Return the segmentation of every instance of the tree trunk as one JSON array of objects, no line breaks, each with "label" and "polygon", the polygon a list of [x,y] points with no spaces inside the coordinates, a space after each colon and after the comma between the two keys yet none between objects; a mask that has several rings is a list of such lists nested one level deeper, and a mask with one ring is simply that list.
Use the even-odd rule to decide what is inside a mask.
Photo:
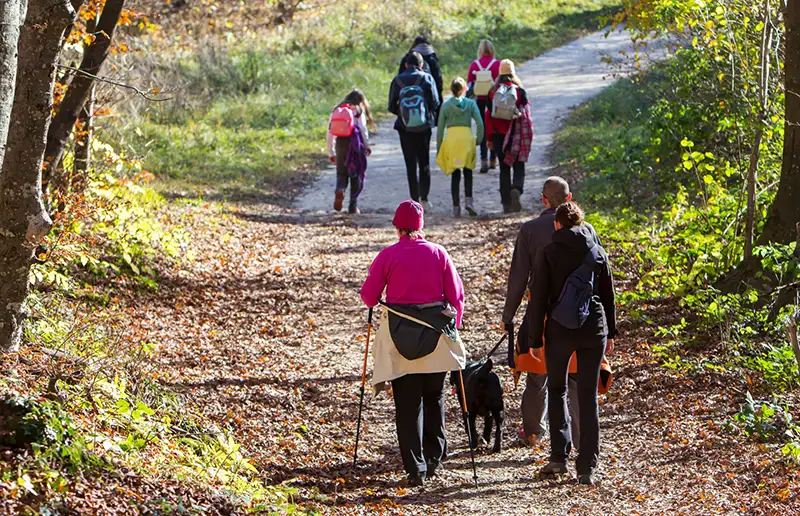
[{"label": "tree trunk", "polygon": [[49,231],[52,223],[43,205],[41,185],[41,174],[46,136],[50,121],[56,62],[61,48],[64,31],[75,20],[75,11],[68,0],[30,0],[27,15],[19,40],[19,60],[16,90],[11,118],[11,125],[0,180],[0,351],[15,351],[20,344],[26,311],[24,305],[28,292],[28,277],[35,248]]},{"label": "tree trunk", "polygon": [[89,95],[85,104],[81,111],[78,121],[80,128],[80,135],[76,138],[75,145],[74,167],[73,176],[71,182],[72,186],[86,181],[84,177],[87,174],[90,167],[91,155],[91,144],[93,128],[93,118],[95,89],[94,84],[90,89]]},{"label": "tree trunk", "polygon": [[108,54],[113,36],[126,0],[107,0],[96,23],[95,40],[85,49],[83,58],[79,68],[80,72],[75,72],[64,97],[53,120],[47,135],[47,145],[45,153],[45,179],[50,183],[53,167],[59,163],[66,147],[67,141],[93,86],[95,79],[85,74],[97,76]]},{"label": "tree trunk", "polygon": [[758,240],[759,245],[775,242],[788,244],[795,239],[795,225],[800,219],[800,0],[790,0],[785,15],[785,125],[783,159],[779,188],[771,208],[763,230]]},{"label": "tree trunk", "polygon": [[20,34],[20,29],[23,23],[27,6],[27,0],[5,0],[0,3],[0,167],[2,167],[3,159],[10,122],[16,81],[18,57],[18,42]]}]

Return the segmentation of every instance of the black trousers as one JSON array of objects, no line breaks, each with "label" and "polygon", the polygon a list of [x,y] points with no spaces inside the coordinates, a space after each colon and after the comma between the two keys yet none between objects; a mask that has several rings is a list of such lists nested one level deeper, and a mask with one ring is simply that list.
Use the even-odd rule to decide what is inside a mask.
[{"label": "black trousers", "polygon": [[391,381],[396,410],[396,424],[400,451],[405,471],[409,474],[426,472],[428,463],[440,463],[443,459],[446,451],[444,389],[445,373],[433,373],[429,374],[409,374]]},{"label": "black trousers", "polygon": [[[479,143],[480,147],[480,159],[483,161],[487,160],[487,155],[490,155],[492,159],[496,159],[496,153],[493,149],[489,154],[485,132],[483,138]],[[484,120],[486,110],[488,106],[488,97],[475,99],[477,104],[481,115],[481,119]]]},{"label": "black trousers", "polygon": [[596,336],[597,344],[590,347],[576,347],[574,338],[552,338],[548,332],[545,350],[545,358],[548,375],[548,403],[551,444],[551,453],[550,458],[551,462],[566,463],[572,447],[572,441],[567,413],[567,384],[569,359],[574,351],[577,355],[577,377],[578,407],[580,434],[579,452],[576,464],[577,474],[588,474],[596,467],[599,454],[599,418],[597,398],[597,390],[601,360],[605,350],[606,336]]},{"label": "black trousers", "polygon": [[[420,132],[411,132],[399,131],[400,141],[406,167],[408,180],[410,197],[416,201],[425,200],[427,202],[430,189],[430,153],[431,129]],[[419,169],[419,176],[416,174]]]},{"label": "black trousers", "polygon": [[[453,206],[460,206],[460,186],[462,170],[458,169],[451,173],[451,193],[453,202]],[[465,197],[472,197],[473,189],[473,170],[466,168],[463,169],[464,181],[464,187]]]},{"label": "black trousers", "polygon": [[523,190],[525,175],[525,162],[518,161],[513,164],[513,181],[511,176],[512,168],[504,163],[504,154],[502,149],[505,135],[495,134],[492,137],[492,143],[499,162],[500,172],[500,187],[501,201],[504,206],[511,204],[511,189],[517,189],[521,194]]},{"label": "black trousers", "polygon": [[346,159],[350,144],[350,137],[337,137],[335,142],[337,178],[336,185],[336,190],[346,190],[349,182],[350,188],[350,202],[351,206],[355,206],[358,197],[362,188],[360,177],[356,176],[350,177],[346,165]]}]

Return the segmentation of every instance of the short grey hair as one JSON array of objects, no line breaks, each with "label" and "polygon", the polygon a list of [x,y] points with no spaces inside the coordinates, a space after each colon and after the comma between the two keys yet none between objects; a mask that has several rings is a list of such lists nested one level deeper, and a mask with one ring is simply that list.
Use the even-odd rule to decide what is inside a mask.
[{"label": "short grey hair", "polygon": [[567,202],[570,192],[569,185],[566,180],[558,176],[551,176],[545,180],[542,190],[542,194],[548,201],[551,207],[555,208]]}]

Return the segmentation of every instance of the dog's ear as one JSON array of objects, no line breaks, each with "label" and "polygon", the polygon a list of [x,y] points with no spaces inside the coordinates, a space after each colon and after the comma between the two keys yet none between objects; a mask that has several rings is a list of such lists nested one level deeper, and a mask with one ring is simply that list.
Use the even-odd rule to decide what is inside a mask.
[{"label": "dog's ear", "polygon": [[476,376],[483,378],[487,378],[490,373],[491,373],[493,365],[491,359],[487,359],[481,366],[479,370],[476,372]]}]

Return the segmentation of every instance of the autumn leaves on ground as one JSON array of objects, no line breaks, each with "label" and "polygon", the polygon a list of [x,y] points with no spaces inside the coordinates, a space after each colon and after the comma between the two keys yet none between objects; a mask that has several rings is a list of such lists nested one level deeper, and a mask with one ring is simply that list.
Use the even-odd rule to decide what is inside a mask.
[{"label": "autumn leaves on ground", "polygon": [[[56,130],[48,132],[45,108],[25,126],[10,124],[8,146],[45,160],[45,199],[55,227],[33,248],[27,302],[8,306],[27,317],[20,352],[4,355],[0,375],[0,514],[739,514],[800,513],[800,437],[797,358],[784,333],[798,317],[795,295],[800,268],[794,228],[779,221],[795,219],[791,162],[800,163],[800,138],[782,138],[800,124],[800,81],[796,10],[760,0],[672,0],[658,3],[605,0],[497,0],[489,7],[470,0],[311,1],[179,0],[69,0],[78,13],[68,38],[52,37],[53,25],[22,26],[29,43],[46,34],[56,59],[46,67],[20,61],[20,70],[43,79],[16,91],[51,98]],[[669,46],[664,60],[643,71],[640,56],[609,56],[625,77],[573,112],[550,112],[533,98],[533,108],[564,125],[555,135],[536,133],[540,143],[554,136],[547,159],[568,180],[613,259],[622,333],[610,358],[615,374],[612,389],[601,400],[601,456],[595,486],[578,486],[573,478],[540,481],[535,474],[548,458],[548,440],[533,449],[519,444],[521,386],[515,386],[505,364],[495,367],[505,387],[506,421],[502,452],[492,454],[484,445],[476,451],[477,489],[456,398],[448,391],[446,471],[420,489],[406,488],[395,436],[393,403],[386,395],[366,396],[357,467],[352,467],[367,313],[357,294],[373,257],[396,239],[387,206],[352,217],[325,209],[299,210],[297,202],[320,167],[329,111],[354,84],[362,88],[379,114],[399,60],[416,34],[426,33],[439,53],[445,81],[466,73],[480,39],[487,37],[521,68],[524,62],[609,23],[623,24],[640,43],[656,35]],[[471,358],[480,358],[497,342],[508,269],[519,225],[539,211],[536,176],[527,179],[523,215],[499,215],[499,205],[477,218],[451,218],[442,204],[426,215],[426,238],[447,247],[463,280],[468,298],[462,335]],[[387,129],[377,136],[366,188],[380,195],[380,173],[404,174],[396,135]],[[36,177],[42,169],[18,167],[7,176],[8,158],[0,169],[0,188],[9,177]],[[482,193],[499,180],[494,172],[475,176]],[[46,138],[57,156],[32,155]],[[552,74],[588,75],[551,62]],[[0,245],[16,233],[0,220]],[[42,0],[30,0],[37,16],[48,16]],[[43,76],[55,70],[55,90]],[[747,224],[748,187],[753,224]]]}]

